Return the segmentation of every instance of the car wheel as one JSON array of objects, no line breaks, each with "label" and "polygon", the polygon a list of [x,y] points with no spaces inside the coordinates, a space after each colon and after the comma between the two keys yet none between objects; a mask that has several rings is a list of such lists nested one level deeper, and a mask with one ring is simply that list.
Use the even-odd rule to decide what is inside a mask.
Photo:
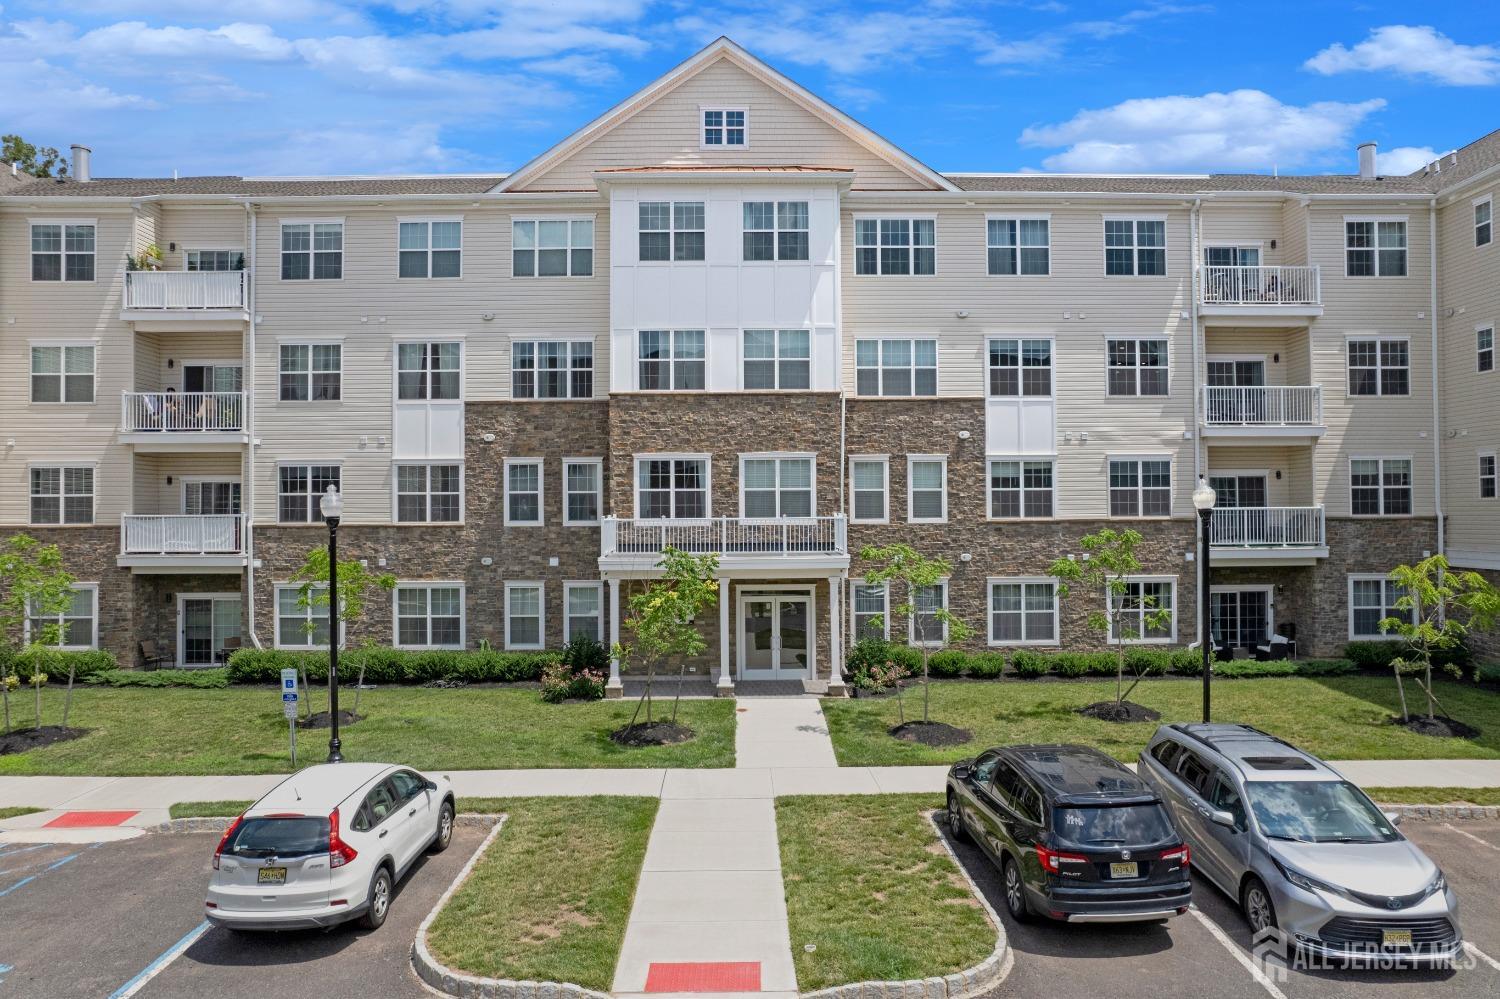
[{"label": "car wheel", "polygon": [[1267,929],[1275,929],[1278,925],[1276,914],[1267,887],[1257,878],[1251,878],[1247,882],[1242,892],[1241,902],[1243,914],[1254,934],[1258,934]]},{"label": "car wheel", "polygon": [[956,793],[949,791],[947,797],[947,820],[950,832],[954,840],[960,842],[967,842],[970,837],[964,825],[959,800]]},{"label": "car wheel", "polygon": [[377,929],[385,922],[389,912],[393,888],[393,882],[389,869],[383,866],[377,870],[370,886],[368,900],[368,907],[360,920],[360,925],[364,928],[372,930]]},{"label": "car wheel", "polygon": [[1027,922],[1030,918],[1029,906],[1025,896],[1025,890],[1018,864],[1013,858],[1006,857],[1003,868],[1004,895],[1007,909],[1011,917],[1018,923]]},{"label": "car wheel", "polygon": [[452,803],[445,800],[440,809],[436,834],[430,846],[430,853],[440,853],[447,849],[451,841],[454,827],[454,807]]}]

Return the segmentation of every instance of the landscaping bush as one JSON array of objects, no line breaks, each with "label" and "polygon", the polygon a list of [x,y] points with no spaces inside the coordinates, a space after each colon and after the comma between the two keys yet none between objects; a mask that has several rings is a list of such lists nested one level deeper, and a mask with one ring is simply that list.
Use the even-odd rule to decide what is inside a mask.
[{"label": "landscaping bush", "polygon": [[[943,650],[932,654],[928,660],[928,671],[930,676],[936,678],[957,678],[964,674],[970,659],[969,655],[961,651],[955,650]],[[920,672],[920,660],[917,667]]]},{"label": "landscaping bush", "polygon": [[1216,663],[1214,667],[1214,678],[1254,678],[1299,676],[1304,677],[1320,677],[1346,675],[1358,672],[1359,666],[1347,659],[1335,660],[1284,660],[1260,662],[1253,660],[1238,660]]},{"label": "landscaping bush", "polygon": [[605,696],[605,675],[596,670],[585,669],[575,673],[571,666],[559,660],[544,667],[541,678],[541,695],[543,700],[549,703],[560,703],[569,699],[599,700]]},{"label": "landscaping bush", "polygon": [[[1395,657],[1411,656],[1411,649],[1408,643],[1402,640],[1368,640],[1348,642],[1344,651],[1345,658],[1352,661],[1361,668],[1389,670]],[[1472,656],[1468,647],[1461,642],[1452,649],[1433,651],[1433,665],[1439,667],[1451,665],[1467,670],[1472,662]]]},{"label": "landscaping bush", "polygon": [[229,684],[228,670],[224,668],[206,669],[140,671],[126,670],[104,670],[88,675],[86,683],[115,687],[133,687],[156,688],[176,687],[200,689],[211,689],[226,688]]},{"label": "landscaping bush", "polygon": [[999,652],[983,652],[969,655],[967,669],[968,675],[975,679],[997,679],[1001,677],[1005,669],[1006,661],[1004,654]]},{"label": "landscaping bush", "polygon": [[[116,658],[112,653],[102,650],[86,650],[66,651],[53,649],[44,653],[40,671],[65,683],[70,665],[74,668],[76,678],[80,679],[102,671],[116,669],[118,665]],[[30,648],[16,649],[0,648],[0,676],[15,675],[24,680],[29,680],[37,669],[35,660],[39,657]]]},{"label": "landscaping bush", "polygon": [[[545,667],[560,661],[561,655],[558,651],[506,652],[490,650],[401,650],[384,647],[370,647],[343,651],[340,655],[340,676],[349,678],[355,677],[362,666],[365,670],[365,682],[371,684],[419,684],[441,679],[461,679],[470,683],[532,681],[540,680]],[[303,669],[310,682],[327,680],[328,659],[327,652],[302,652],[272,649],[242,649],[231,655],[228,667],[229,682],[240,684],[271,684],[280,682],[280,671],[284,668]]]},{"label": "landscaping bush", "polygon": [[1017,676],[1026,679],[1032,679],[1040,677],[1051,671],[1053,656],[1025,649],[1015,651],[1011,658],[1011,665]]}]

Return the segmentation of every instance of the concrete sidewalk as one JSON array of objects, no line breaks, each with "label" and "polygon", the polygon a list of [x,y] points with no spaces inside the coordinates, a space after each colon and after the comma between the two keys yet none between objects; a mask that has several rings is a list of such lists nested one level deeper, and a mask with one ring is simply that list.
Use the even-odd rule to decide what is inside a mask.
[{"label": "concrete sidewalk", "polygon": [[784,768],[837,767],[837,762],[819,697],[810,696],[790,697],[741,697],[736,698],[736,768]]}]

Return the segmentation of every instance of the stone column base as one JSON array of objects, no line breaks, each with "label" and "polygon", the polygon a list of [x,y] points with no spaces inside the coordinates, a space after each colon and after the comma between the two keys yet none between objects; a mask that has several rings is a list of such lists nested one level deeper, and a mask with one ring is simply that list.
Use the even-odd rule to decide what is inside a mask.
[{"label": "stone column base", "polygon": [[736,693],[734,685],[732,681],[728,683],[720,683],[716,685],[715,692],[715,697],[734,697]]},{"label": "stone column base", "polygon": [[849,696],[848,687],[841,682],[836,684],[830,683],[827,688],[825,696],[835,698],[845,698]]},{"label": "stone column base", "polygon": [[612,684],[607,683],[605,689],[605,695],[606,699],[619,699],[623,697],[623,685],[618,683]]}]

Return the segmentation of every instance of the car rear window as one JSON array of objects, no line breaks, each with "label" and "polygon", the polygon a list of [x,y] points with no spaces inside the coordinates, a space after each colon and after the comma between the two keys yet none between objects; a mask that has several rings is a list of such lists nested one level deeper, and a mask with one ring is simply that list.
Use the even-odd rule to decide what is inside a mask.
[{"label": "car rear window", "polygon": [[225,848],[225,853],[254,857],[272,856],[293,857],[328,851],[330,826],[327,817],[253,817],[244,819]]},{"label": "car rear window", "polygon": [[1173,838],[1174,831],[1164,808],[1158,803],[1129,805],[1061,806],[1054,809],[1054,832],[1059,838],[1081,846],[1131,844],[1152,844]]}]

